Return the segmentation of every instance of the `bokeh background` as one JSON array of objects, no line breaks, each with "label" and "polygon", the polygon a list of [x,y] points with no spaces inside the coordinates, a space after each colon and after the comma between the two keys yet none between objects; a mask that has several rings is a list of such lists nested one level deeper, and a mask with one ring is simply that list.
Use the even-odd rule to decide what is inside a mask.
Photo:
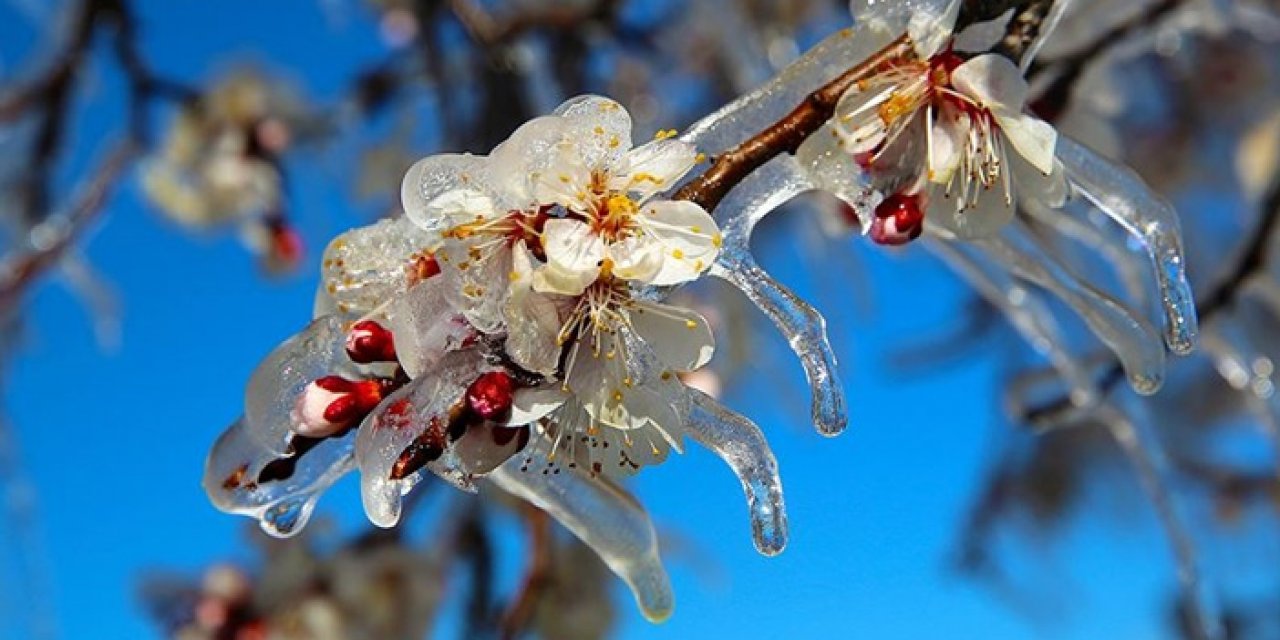
[{"label": "bokeh background", "polygon": [[[765,427],[781,465],[792,525],[791,544],[779,558],[762,558],[752,548],[740,488],[718,460],[697,448],[637,477],[632,485],[658,525],[677,594],[676,615],[660,627],[643,621],[619,582],[612,582],[619,637],[1154,638],[1171,636],[1174,571],[1167,545],[1131,474],[1104,469],[1088,480],[1089,508],[1069,511],[1059,527],[1013,526],[1004,563],[1023,583],[1001,586],[957,570],[960,542],[1009,422],[999,402],[1008,373],[1026,360],[1023,348],[991,313],[967,322],[975,307],[972,292],[918,245],[890,252],[853,237],[834,240],[821,230],[830,202],[792,210],[759,235],[763,265],[827,313],[852,410],[850,430],[834,440],[820,437],[808,425],[808,395],[799,366],[751,307],[724,303],[748,322],[719,353],[729,404]],[[0,637],[130,639],[162,636],[141,586],[158,572],[196,577],[213,562],[232,561],[252,569],[261,557],[249,522],[213,510],[199,485],[204,459],[214,439],[241,411],[245,381],[260,358],[309,319],[320,251],[333,235],[384,215],[395,203],[386,193],[362,193],[354,179],[375,148],[404,152],[407,160],[452,145],[478,143],[449,136],[441,112],[482,108],[467,87],[445,108],[447,86],[406,90],[390,107],[336,133],[320,132],[284,156],[288,217],[306,249],[294,271],[268,275],[232,227],[197,232],[162,215],[144,194],[134,166],[76,246],[101,283],[89,295],[57,269],[28,287],[4,348],[4,506]],[[156,74],[202,88],[238,69],[256,68],[285,84],[304,103],[328,108],[350,100],[354,79],[399,51],[378,6],[343,0],[223,0],[216,2],[142,0],[131,3],[138,23],[137,45]],[[70,194],[123,131],[125,80],[105,37],[92,45],[52,181],[57,194]],[[0,1],[0,81],[18,83],[47,63],[75,3],[32,0]],[[675,0],[624,2],[618,37],[590,34],[589,87],[601,87],[631,71],[626,38],[684,37],[661,29],[665,21],[685,23]],[[639,109],[638,135],[687,124],[733,87],[709,87],[698,70],[674,66],[655,78]],[[849,21],[840,4],[784,20],[756,20],[788,34],[796,50],[764,46],[764,58],[729,68],[743,85]],[[322,536],[354,535],[367,529],[354,479],[348,478],[322,500],[316,527]],[[499,535],[500,584],[510,587],[522,563],[519,535]],[[443,48],[471,46],[458,24],[437,25]],[[174,109],[158,103],[145,114],[159,137],[174,117]],[[450,613],[435,626],[441,638],[459,633],[458,613]],[[530,102],[539,111],[557,103],[559,86]],[[922,344],[935,347],[904,365],[903,351]],[[0,153],[21,134],[0,128]],[[744,51],[760,30],[739,31]],[[708,300],[731,300],[733,293],[713,292]]]}]

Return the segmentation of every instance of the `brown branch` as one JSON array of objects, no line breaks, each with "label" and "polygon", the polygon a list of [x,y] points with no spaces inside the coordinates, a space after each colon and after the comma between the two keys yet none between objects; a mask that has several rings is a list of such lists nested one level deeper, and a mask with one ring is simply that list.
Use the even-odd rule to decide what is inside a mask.
[{"label": "brown branch", "polygon": [[133,141],[126,141],[115,148],[97,170],[95,175],[77,201],[72,203],[64,220],[60,221],[61,229],[59,234],[45,245],[33,247],[27,251],[8,258],[0,267],[0,313],[11,312],[21,294],[33,281],[58,262],[68,249],[85,231],[101,211],[112,190],[139,151]]},{"label": "brown branch", "polygon": [[1016,63],[1020,62],[1027,49],[1038,38],[1045,19],[1052,8],[1054,0],[1030,0],[1022,5],[1011,19],[1006,28],[1006,35],[993,51],[1009,58]]},{"label": "brown branch", "polygon": [[1153,24],[1180,6],[1186,0],[1161,0],[1127,21],[1123,22],[1100,34],[1088,45],[1063,58],[1047,64],[1034,63],[1028,73],[1033,78],[1051,68],[1058,73],[1031,105],[1032,111],[1049,120],[1055,120],[1069,104],[1076,83],[1090,65],[1130,37]]},{"label": "brown branch", "polygon": [[675,199],[687,200],[698,204],[708,211],[712,211],[730,190],[757,169],[784,152],[793,154],[803,142],[832,117],[839,99],[849,90],[883,69],[887,65],[913,54],[912,43],[904,34],[873,55],[854,66],[827,84],[810,94],[785,117],[718,157],[709,169],[683,186],[675,195]]},{"label": "brown branch", "polygon": [[506,640],[513,640],[526,630],[536,610],[537,605],[543,591],[551,582],[552,558],[551,529],[548,515],[543,510],[526,503],[522,503],[522,513],[525,519],[529,540],[528,546],[529,562],[523,581],[502,619],[500,629],[500,637]]}]

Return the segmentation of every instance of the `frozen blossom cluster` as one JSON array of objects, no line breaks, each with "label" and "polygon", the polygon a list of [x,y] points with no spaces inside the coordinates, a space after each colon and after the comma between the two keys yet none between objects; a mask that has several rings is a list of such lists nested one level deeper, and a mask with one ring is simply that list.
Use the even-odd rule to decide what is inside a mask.
[{"label": "frozen blossom cluster", "polygon": [[[759,220],[803,192],[824,191],[843,200],[874,243],[897,246],[920,238],[974,283],[1059,370],[1078,408],[1096,407],[1103,395],[1091,370],[1065,348],[1050,305],[1069,306],[1117,360],[1135,391],[1153,394],[1163,382],[1167,351],[1182,355],[1193,349],[1198,331],[1176,214],[1135,173],[1077,143],[1028,110],[1031,90],[1023,76],[1036,47],[1013,57],[957,32],[960,0],[853,1],[854,27],[829,37],[761,86],[688,128],[636,145],[628,110],[606,97],[580,96],[521,126],[486,155],[436,155],[420,160],[406,173],[401,194],[404,215],[343,233],[324,251],[313,322],[270,354],[249,381],[243,417],[219,438],[208,461],[204,486],[219,509],[256,517],[268,533],[284,537],[302,530],[322,493],[347,472],[358,469],[365,512],[377,526],[394,527],[402,516],[402,498],[429,473],[464,491],[489,484],[546,511],[591,547],[631,588],[645,616],[661,621],[674,605],[652,523],[619,481],[697,442],[722,458],[743,484],[755,546],[766,555],[778,554],[787,542],[787,522],[776,460],[757,425],[683,382],[708,364],[716,350],[713,326],[696,311],[668,302],[673,291],[704,277],[720,278],[738,289],[778,327],[803,365],[813,393],[812,423],[825,436],[841,433],[849,416],[822,315],[755,264],[750,237]],[[712,202],[687,195],[685,188],[713,172],[705,167],[771,128],[795,126],[796,109],[813,108],[810,98],[851,72],[859,74],[793,154],[779,150]],[[1043,233],[1078,233],[1108,224],[1139,248],[1152,287],[1127,298],[1107,293],[1049,248]],[[1044,39],[1070,3],[1059,2],[1044,22]]]}]

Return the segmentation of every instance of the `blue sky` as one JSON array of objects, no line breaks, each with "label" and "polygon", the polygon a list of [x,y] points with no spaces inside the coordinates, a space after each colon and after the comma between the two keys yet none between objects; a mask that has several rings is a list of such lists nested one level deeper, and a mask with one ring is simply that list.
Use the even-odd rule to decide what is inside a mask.
[{"label": "blue sky", "polygon": [[[1060,612],[1047,618],[1028,618],[947,568],[956,533],[1001,423],[996,400],[1002,342],[963,363],[906,379],[885,368],[886,354],[912,338],[945,330],[967,299],[955,280],[917,247],[892,256],[847,241],[828,250],[856,254],[855,259],[795,258],[810,246],[777,235],[762,247],[764,263],[831,313],[852,411],[851,428],[838,439],[821,439],[808,426],[800,370],[776,336],[761,333],[751,344],[759,359],[730,403],[765,426],[781,463],[792,528],[790,547],[776,559],[755,555],[738,484],[719,461],[699,450],[643,474],[635,487],[662,530],[682,544],[668,555],[677,593],[676,615],[662,627],[645,623],[619,591],[624,637],[853,637],[895,638],[1162,637],[1159,612],[1174,578],[1164,545],[1142,503],[1121,527],[1114,518],[1079,520],[1044,546],[1015,552],[1015,564],[1054,582],[1037,586]],[[5,400],[37,498],[61,637],[112,640],[155,636],[135,596],[138,579],[152,568],[191,571],[221,559],[253,559],[243,542],[244,521],[211,508],[198,484],[207,447],[239,411],[244,383],[258,359],[307,320],[316,278],[316,251],[329,237],[368,218],[341,187],[340,159],[321,155],[290,160],[293,206],[312,252],[298,277],[266,281],[232,236],[191,237],[148,210],[134,181],[120,189],[84,253],[118,293],[124,311],[119,347],[100,347],[85,307],[56,280],[38,287],[28,301],[31,332],[13,360]],[[308,0],[193,2],[140,1],[146,52],[164,74],[194,80],[209,78],[231,61],[270,59],[277,68],[297,69],[310,94],[322,100],[334,97],[355,70],[383,51],[365,16],[353,10],[337,23]],[[72,166],[82,166],[105,150],[107,126],[119,113],[115,73],[104,67],[81,114]],[[0,5],[0,68],[7,76],[29,47],[29,29],[8,5]],[[321,502],[322,510],[349,528],[363,526],[358,498],[349,481]],[[13,637],[6,628],[21,598],[0,609],[0,636]],[[869,304],[870,312],[852,309],[851,297]]]}]

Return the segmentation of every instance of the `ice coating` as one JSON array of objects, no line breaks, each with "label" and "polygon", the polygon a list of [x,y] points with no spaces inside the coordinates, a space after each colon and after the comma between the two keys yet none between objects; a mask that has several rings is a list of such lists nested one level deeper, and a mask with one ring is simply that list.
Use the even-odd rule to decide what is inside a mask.
[{"label": "ice coating", "polygon": [[1087,370],[1067,349],[1067,342],[1051,310],[1038,292],[1025,287],[1006,270],[991,264],[990,258],[967,249],[962,243],[951,243],[930,237],[928,247],[946,262],[987,300],[999,309],[1014,328],[1031,346],[1046,357],[1070,390],[1072,401],[1078,406],[1085,406],[1095,402],[1097,393],[1094,383]]},{"label": "ice coating", "polygon": [[890,43],[897,34],[888,34],[860,24],[829,36],[783,70],[768,82],[693,124],[680,138],[694,145],[701,151],[713,156],[730,148],[780,119],[802,102],[807,95]]},{"label": "ice coating", "polygon": [[811,184],[791,157],[779,157],[759,169],[730,192],[716,211],[728,212],[723,228],[723,245],[718,261],[710,270],[711,275],[721,278],[742,291],[778,328],[801,361],[812,392],[812,414],[816,429],[824,435],[833,436],[843,431],[847,423],[847,410],[843,389],[837,374],[835,356],[827,337],[825,320],[813,307],[801,299],[757,265],[749,250],[751,231],[761,218],[798,194],[811,189]]},{"label": "ice coating", "polygon": [[950,39],[960,6],[960,0],[850,0],[849,9],[857,25],[863,25],[892,37],[905,32],[909,34],[919,55],[924,58],[933,55]]},{"label": "ice coating", "polygon": [[805,172],[806,178],[812,182],[814,187],[835,196],[850,206],[858,218],[863,233],[869,232],[872,224],[875,206],[883,199],[871,186],[867,174],[853,159],[853,155],[844,150],[830,125],[826,125],[801,145],[796,154],[796,161]]},{"label": "ice coating", "polygon": [[741,482],[748,504],[754,543],[761,555],[772,556],[781,553],[787,543],[788,529],[784,498],[776,460],[760,428],[745,417],[728,409],[712,398],[698,391],[690,390],[691,410],[688,417],[687,434],[698,443],[712,451],[730,466]]},{"label": "ice coating", "polygon": [[354,469],[353,450],[355,437],[353,433],[343,437],[324,440],[289,464],[288,473],[273,473],[280,479],[265,479],[260,477],[264,469],[285,459],[264,448],[252,438],[243,421],[236,421],[216,442],[207,460],[202,484],[212,503],[221,511],[253,517],[258,520],[263,531],[275,537],[288,537],[300,532],[310,517],[321,494],[342,476]]},{"label": "ice coating", "polygon": [[1056,154],[1066,170],[1068,178],[1081,194],[1129,232],[1144,246],[1152,262],[1165,314],[1166,343],[1175,354],[1188,354],[1194,349],[1197,331],[1197,318],[1193,292],[1186,278],[1185,261],[1177,215],[1172,206],[1149,188],[1133,170],[1108,160],[1064,136],[1059,136]]},{"label": "ice coating", "polygon": [[371,225],[350,230],[336,237],[325,250],[322,262],[322,291],[327,293],[334,308],[340,311],[358,314],[368,313],[407,289],[410,283],[410,269],[416,259],[429,255],[430,238],[406,217],[381,220]]},{"label": "ice coating", "polygon": [[293,413],[298,399],[307,385],[319,378],[334,374],[340,374],[352,366],[345,352],[346,324],[340,316],[325,316],[314,321],[302,331],[279,345],[256,368],[247,385],[245,401],[244,423],[251,436],[266,449],[276,454],[287,454],[294,424]]},{"label": "ice coating", "polygon": [[1120,303],[1070,272],[1056,258],[1044,251],[1037,239],[1027,231],[1021,222],[1015,221],[1007,225],[1000,236],[972,241],[1018,276],[1050,291],[1074,310],[1094,333],[1119,359],[1134,390],[1145,395],[1153,393],[1163,384],[1165,353],[1155,330],[1137,315]]},{"label": "ice coating", "polygon": [[377,526],[392,527],[399,521],[401,496],[416,482],[413,478],[392,479],[393,471],[402,453],[422,435],[426,443],[438,449],[438,454],[426,467],[460,488],[470,489],[470,478],[450,451],[448,429],[451,411],[462,397],[468,384],[479,375],[481,360],[474,352],[454,352],[445,357],[432,371],[416,379],[390,396],[361,424],[355,443],[355,459],[361,473],[362,500],[369,519]]},{"label": "ice coating", "polygon": [[[465,201],[485,198],[486,194],[481,189],[486,171],[485,158],[466,154],[438,154],[423,158],[409,168],[401,185],[401,201],[407,218],[433,238],[452,225],[452,219],[447,213],[462,207]],[[485,207],[475,207],[474,210],[485,210]],[[464,189],[474,185],[474,190]]]},{"label": "ice coating", "polygon": [[1096,413],[1097,417],[1107,428],[1133,466],[1143,490],[1155,509],[1158,519],[1170,542],[1177,566],[1178,578],[1188,602],[1193,637],[1209,640],[1223,638],[1218,611],[1201,575],[1201,562],[1187,524],[1167,479],[1168,473],[1162,447],[1156,438],[1152,437],[1142,422],[1140,410],[1130,401],[1128,414],[1117,407],[1105,405]]},{"label": "ice coating", "polygon": [[[1093,209],[1089,203],[1077,201],[1065,203],[1064,209],[1053,209],[1037,199],[1027,198],[1019,203],[1022,211],[1038,222],[1056,232],[1063,237],[1072,239],[1092,249],[1107,262],[1107,266],[1116,274],[1127,296],[1134,301],[1136,308],[1145,308],[1152,300],[1143,278],[1144,273],[1132,257],[1134,251],[1126,241],[1117,234],[1112,234],[1091,224],[1086,215]],[[1081,208],[1090,210],[1082,213]]]},{"label": "ice coating", "polygon": [[534,460],[528,466],[531,470],[551,468],[545,453],[546,441],[540,441],[487,476],[499,488],[544,510],[595,551],[610,569],[627,583],[644,616],[651,621],[659,622],[668,618],[673,611],[674,599],[669,579],[659,557],[657,536],[648,515],[630,495],[602,476],[592,476],[577,468],[562,468],[559,474],[520,470],[528,459]]},{"label": "ice coating", "polygon": [[395,299],[387,309],[387,328],[393,333],[397,357],[406,374],[412,378],[416,378],[431,369],[447,351],[458,348],[468,337],[474,334],[463,319],[457,316],[452,306],[447,302],[444,290],[447,285],[441,277],[433,277],[416,284],[405,294]]}]

